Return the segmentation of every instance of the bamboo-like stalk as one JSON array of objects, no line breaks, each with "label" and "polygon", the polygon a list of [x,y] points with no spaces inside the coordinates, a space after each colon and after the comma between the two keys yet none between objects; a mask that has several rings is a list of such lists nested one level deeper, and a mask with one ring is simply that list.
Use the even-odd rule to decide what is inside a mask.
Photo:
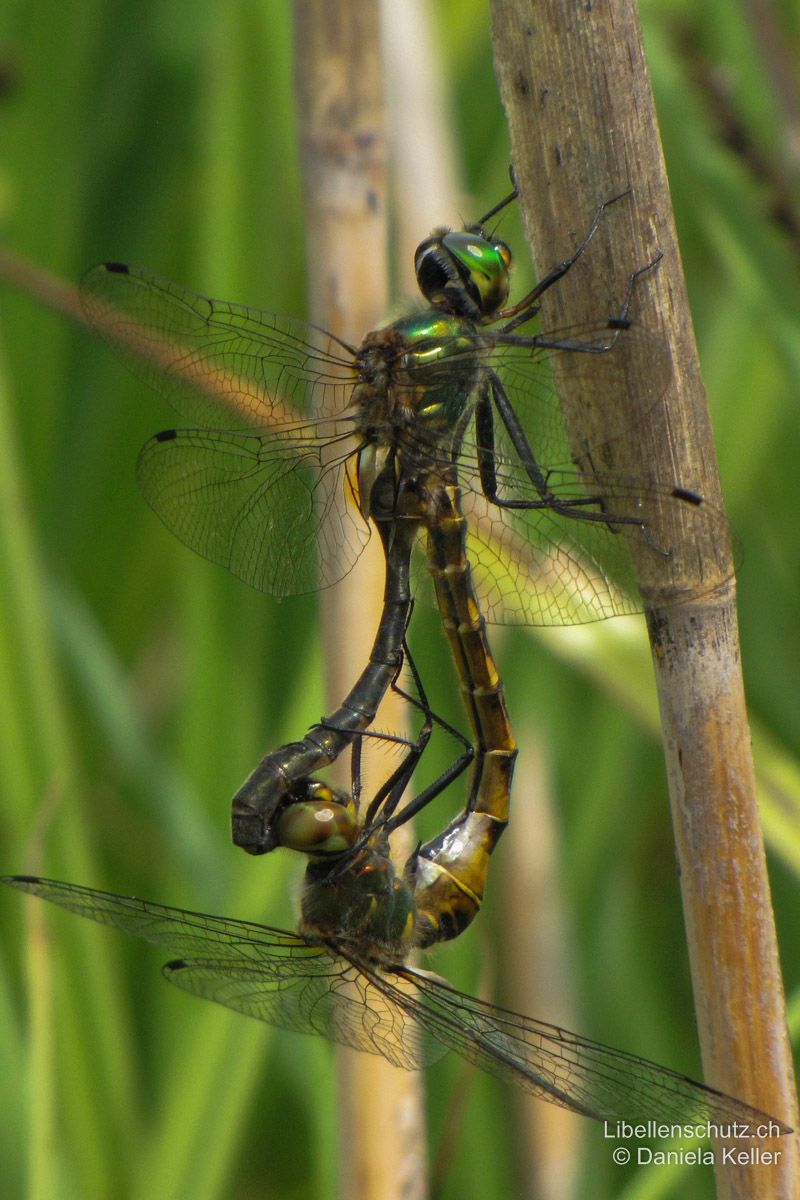
[{"label": "bamboo-like stalk", "polygon": [[[514,1009],[574,1028],[581,1027],[575,1013],[572,945],[561,884],[563,857],[559,849],[559,835],[549,757],[534,717],[517,726],[520,746],[524,748],[515,776],[515,798],[510,835],[506,839],[504,869],[500,879],[503,917],[501,939],[504,1002]],[[568,1200],[576,1194],[586,1120],[559,1106],[542,1103],[538,1097],[522,1094],[512,1096],[519,1131],[524,1196],[537,1200]]]},{"label": "bamboo-like stalk", "polygon": [[441,54],[436,43],[435,14],[427,0],[406,0],[400,5],[394,0],[381,0],[381,10],[390,130],[392,178],[396,183],[393,211],[396,227],[395,250],[395,274],[398,297],[417,296],[417,287],[414,272],[414,252],[422,236],[435,227],[450,222],[459,224],[462,218],[456,203],[461,198],[458,191],[451,112],[440,62]]},{"label": "bamboo-like stalk", "polygon": [[[387,244],[387,156],[377,0],[297,0],[295,7],[296,76],[305,195],[313,320],[354,343],[379,322],[388,303]],[[375,1056],[339,1050],[339,1120],[341,1192],[344,1199],[423,1197],[426,1193],[424,1139],[420,1077],[393,1067]],[[338,704],[365,662],[370,639],[364,632],[376,628],[384,578],[383,556],[375,538],[344,583],[323,597],[323,642],[330,699]],[[381,711],[381,723],[396,731],[403,725],[399,706],[390,698]]]},{"label": "bamboo-like stalk", "polygon": [[[605,303],[611,279],[620,298],[628,275],[663,250],[664,258],[638,291],[636,315],[661,326],[670,344],[675,372],[665,401],[644,414],[636,407],[637,381],[647,377],[649,361],[629,361],[629,395],[609,395],[587,413],[582,437],[598,440],[613,410],[615,428],[631,428],[633,436],[616,439],[603,466],[627,474],[677,481],[720,504],[714,448],[689,312],[636,5],[633,0],[591,5],[565,4],[558,0],[494,0],[492,7],[497,72],[510,123],[515,166],[527,228],[543,268],[565,256],[588,225],[598,204],[632,185],[633,197],[614,214],[614,245],[605,224],[592,248],[593,284],[577,296],[568,275],[548,299],[548,320],[557,325],[578,319]],[[708,1081],[797,1126],[797,1110],[776,940],[758,811],[739,655],[729,540],[710,531],[701,544],[690,542],[671,514],[663,513],[658,528],[667,545],[688,547],[640,576],[648,613],[703,1059]],[[716,1158],[719,1195],[728,1198],[796,1197],[800,1166],[797,1136],[740,1147],[776,1153],[777,1162],[733,1165]]]}]

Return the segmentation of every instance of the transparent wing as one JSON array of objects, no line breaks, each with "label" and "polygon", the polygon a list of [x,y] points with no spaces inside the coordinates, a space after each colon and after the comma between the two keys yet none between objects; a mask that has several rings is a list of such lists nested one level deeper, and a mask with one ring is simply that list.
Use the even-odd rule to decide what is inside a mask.
[{"label": "transparent wing", "polygon": [[[737,1121],[751,1129],[771,1119],[766,1114],[734,1098],[649,1061],[584,1038],[555,1026],[506,1010],[461,993],[436,976],[402,966],[381,981],[382,988],[432,1036],[481,1069],[526,1089],[539,1097],[595,1119],[626,1120],[637,1123],[651,1119],[668,1123],[693,1124],[710,1120],[727,1126]],[[395,992],[394,978],[402,978],[402,987]]]},{"label": "transparent wing", "polygon": [[289,421],[339,414],[346,408],[356,375],[352,349],[324,331],[297,320],[224,301],[211,299],[131,265],[108,263],[90,268],[81,283],[81,300],[89,321],[132,371],[166,399],[188,421],[203,428],[260,429]]},{"label": "transparent wing", "polygon": [[495,1006],[457,991],[437,976],[408,967],[382,967],[356,957],[341,945],[335,951],[310,944],[301,936],[249,922],[205,915],[51,880],[29,877],[4,877],[2,883],[44,898],[67,910],[170,949],[201,956],[167,963],[165,976],[186,991],[283,1028],[318,1035],[383,1057],[404,1068],[424,1067],[450,1049],[483,1070],[571,1110],[596,1119],[693,1123],[710,1120],[727,1125],[737,1121],[750,1129],[771,1119],[755,1108],[659,1065],[589,1040],[558,1027]]},{"label": "transparent wing", "polygon": [[[642,579],[666,566],[679,575],[682,571],[701,591],[718,586],[722,581],[717,574],[704,581],[706,546],[718,545],[732,537],[725,516],[701,496],[675,486],[589,474],[566,468],[549,468],[546,483],[554,504],[525,511],[503,509],[489,503],[478,487],[465,478],[461,503],[468,520],[468,552],[476,588],[489,622],[540,625],[578,624],[641,611],[644,605],[634,565],[634,553]],[[509,469],[504,473],[515,498],[538,502],[538,495],[531,485]],[[664,539],[664,526],[681,529],[675,540]],[[674,510],[665,522],[664,509]]]},{"label": "transparent wing", "polygon": [[333,583],[348,572],[370,535],[354,503],[345,465],[359,445],[346,410],[357,374],[350,349],[322,331],[298,321],[207,298],[135,268],[106,263],[91,269],[82,282],[82,300],[89,319],[128,366],[199,428],[167,431],[150,440],[140,454],[136,475],[143,494],[168,528],[196,553],[223,566],[255,588],[279,596],[302,593]]},{"label": "transparent wing", "polygon": [[[642,386],[640,410],[647,413],[661,401],[670,376],[670,357],[661,337],[637,325],[614,331],[605,322],[550,332],[544,343],[504,345],[501,339],[487,355],[487,364],[500,380],[539,472],[538,484],[529,474],[500,416],[495,410],[491,440],[472,421],[466,428],[458,464],[463,509],[469,521],[468,554],[484,615],[489,622],[543,625],[578,624],[642,610],[643,602],[634,568],[634,555],[641,579],[668,568],[701,583],[709,546],[727,543],[731,533],[724,515],[691,488],[691,480],[663,482],[609,475],[594,466],[614,443],[637,433],[608,421],[605,441],[592,447],[571,448],[560,403],[558,379],[572,378],[577,407],[602,387],[603,394],[624,384],[631,350],[645,355],[651,367]],[[490,450],[499,498],[516,506],[507,509],[487,499],[480,479],[479,459]],[[670,527],[681,531],[669,541],[662,530]],[[709,590],[723,582],[716,574],[707,583]]]},{"label": "transparent wing", "polygon": [[55,880],[28,876],[0,877],[0,883],[40,897],[72,913],[136,936],[178,954],[203,954],[234,962],[244,958],[269,961],[271,954],[286,955],[301,962],[314,960],[325,952],[310,945],[299,935],[250,922],[203,914]]},{"label": "transparent wing", "polygon": [[163,971],[169,980],[189,992],[288,1030],[324,1036],[357,1049],[382,1055],[391,1062],[409,1069],[421,1067],[444,1055],[447,1048],[429,1037],[355,962],[311,944],[299,935],[250,922],[206,915],[66,883],[34,877],[4,877],[1,882],[47,900],[71,912],[148,941],[189,958],[167,964]]},{"label": "transparent wing", "polygon": [[[647,363],[647,371],[636,378],[637,414],[641,420],[663,399],[673,373],[669,346],[659,333],[631,320],[622,328],[611,327],[606,316],[597,321],[549,329],[548,333],[534,333],[534,344],[529,348],[513,340],[505,341],[499,332],[489,358],[535,453],[543,464],[570,464],[574,453],[566,433],[565,419],[580,427],[584,413],[602,398],[628,390],[631,360]],[[602,444],[634,433],[621,410],[607,411],[603,421]],[[561,379],[569,386],[560,389]],[[500,428],[501,441],[506,437]]]},{"label": "transparent wing", "polygon": [[309,426],[276,427],[264,434],[195,429],[165,431],[149,441],[138,455],[137,480],[147,501],[172,532],[190,549],[227,569],[254,588],[275,596],[303,594],[335,582],[349,572],[371,533],[355,502],[346,463],[358,446],[347,421],[318,423],[310,435]]},{"label": "transparent wing", "polygon": [[322,952],[316,961],[313,974],[305,963],[302,975],[294,970],[294,962],[233,963],[191,959],[168,963],[164,969],[166,977],[184,990],[279,1027],[302,1033],[316,1034],[361,1051],[379,1054],[395,1065],[407,1069],[419,1069],[442,1057],[449,1047],[429,1035],[396,1000],[403,988],[387,991],[365,963]]}]

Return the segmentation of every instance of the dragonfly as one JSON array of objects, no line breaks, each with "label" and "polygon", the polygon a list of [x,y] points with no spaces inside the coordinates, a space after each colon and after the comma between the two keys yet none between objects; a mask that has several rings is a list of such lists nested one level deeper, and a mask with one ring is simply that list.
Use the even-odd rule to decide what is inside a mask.
[{"label": "dragonfly", "polygon": [[632,273],[616,316],[585,326],[545,333],[519,332],[538,315],[548,290],[579,265],[606,211],[620,196],[599,207],[589,230],[569,257],[557,265],[515,306],[505,307],[510,288],[511,249],[485,226],[517,193],[462,231],[436,230],[415,252],[416,277],[428,307],[368,334],[358,348],[306,323],[195,294],[137,268],[107,262],[88,272],[81,292],[87,316],[123,359],[196,427],[165,430],[141,450],[136,474],[145,497],[167,526],[187,545],[264,592],[283,597],[332,584],[349,571],[375,526],[383,542],[387,565],[383,613],[367,667],[339,709],[297,741],[265,757],[234,798],[234,840],[256,854],[274,847],[271,821],[293,786],[328,764],[373,721],[380,700],[399,669],[411,604],[409,560],[420,530],[430,538],[435,507],[467,518],[467,554],[486,620],[553,624],[597,619],[640,609],[627,543],[662,561],[681,550],[661,543],[649,517],[654,505],[679,505],[686,527],[704,529],[718,516],[692,489],[601,477],[588,450],[578,466],[557,405],[556,372],[572,374],[581,397],[624,381],[624,345],[644,345],[654,367],[641,399],[645,410],[660,400],[670,368],[660,341],[630,321],[632,294],[651,264]]},{"label": "dragonfly", "polygon": [[[426,717],[415,742],[406,743],[405,758],[361,812],[359,753],[364,737],[390,736],[367,731],[354,739],[352,793],[309,778],[272,822],[279,844],[308,858],[297,933],[249,921],[209,915],[37,876],[3,876],[3,884],[44,899],[68,911],[140,938],[180,956],[162,967],[165,977],[183,990],[286,1030],[313,1035],[382,1057],[398,1067],[421,1070],[452,1051],[484,1071],[576,1113],[596,1119],[698,1124],[708,1120],[735,1136],[765,1128],[772,1119],[754,1107],[667,1068],[461,992],[436,973],[409,964],[410,952],[456,937],[479,908],[490,855],[508,812],[511,757],[500,758],[506,767],[479,773],[477,788],[470,786],[461,824],[452,822],[441,835],[414,851],[399,873],[390,854],[391,834],[439,795],[475,758],[475,747],[430,708],[415,663],[404,643],[404,654],[415,684],[416,697],[391,684]],[[428,743],[435,724],[460,741],[461,751],[448,770],[418,796],[400,804]],[[773,1121],[771,1131],[791,1132],[787,1126]]]},{"label": "dragonfly", "polygon": [[[320,1035],[336,1043],[381,1056],[399,1067],[418,1070],[436,1061],[450,1050],[487,1072],[572,1111],[599,1120],[657,1121],[685,1124],[712,1121],[735,1136],[767,1126],[770,1118],[752,1106],[664,1067],[460,992],[438,975],[408,964],[410,952],[458,936],[479,909],[490,855],[508,816],[511,754],[500,754],[501,769],[480,771],[469,789],[464,813],[437,838],[415,850],[399,874],[390,855],[390,835],[436,797],[466,768],[476,752],[469,742],[430,709],[412,658],[404,646],[425,720],[405,759],[360,813],[359,756],[354,755],[352,795],[310,778],[272,822],[280,845],[308,856],[298,932],[294,933],[248,921],[207,915],[31,875],[3,877],[4,884],[44,899],[71,912],[139,937],[182,956],[164,965],[165,978],[186,991],[290,1031]],[[461,741],[463,751],[448,770],[416,798],[399,805],[427,744],[435,722]],[[496,701],[489,701],[489,711],[502,718]],[[791,1130],[776,1121],[771,1129]]]},{"label": "dragonfly", "polygon": [[[723,1137],[741,1137],[767,1128],[789,1134],[789,1127],[746,1103],[667,1068],[548,1023],[505,1009],[457,990],[438,974],[412,966],[405,959],[414,939],[415,912],[412,882],[398,875],[378,840],[341,860],[343,853],[320,853],[310,833],[302,919],[296,933],[249,921],[210,915],[36,876],[2,877],[6,885],[44,899],[68,911],[153,943],[177,956],[162,967],[165,978],[185,991],[286,1030],[321,1036],[333,1042],[378,1055],[403,1069],[424,1069],[451,1050],[480,1069],[569,1110],[594,1119],[696,1124],[713,1120]],[[311,791],[308,803],[329,806],[330,801]],[[289,824],[289,840],[298,831]]]}]

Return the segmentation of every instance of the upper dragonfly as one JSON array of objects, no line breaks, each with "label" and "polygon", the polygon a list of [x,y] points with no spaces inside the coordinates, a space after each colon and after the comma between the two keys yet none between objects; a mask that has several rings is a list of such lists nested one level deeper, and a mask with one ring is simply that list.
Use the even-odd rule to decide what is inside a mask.
[{"label": "upper dragonfly", "polygon": [[661,340],[630,322],[629,311],[636,285],[649,267],[633,272],[616,314],[591,325],[540,333],[518,332],[540,312],[542,296],[569,270],[577,270],[607,206],[601,205],[588,232],[568,259],[558,264],[517,304],[507,309],[512,251],[484,225],[500,207],[460,232],[437,230],[416,249],[416,278],[429,307],[368,334],[358,348],[303,322],[195,294],[137,268],[111,262],[91,269],[82,283],[82,298],[89,319],[130,366],[195,426],[157,434],[140,452],[137,480],[161,520],[188,546],[268,594],[287,597],[334,583],[349,571],[369,537],[373,485],[391,474],[399,489],[411,477],[458,478],[469,529],[468,552],[487,621],[571,625],[640,609],[627,543],[634,538],[644,553],[667,558],[675,552],[648,523],[653,502],[681,506],[684,529],[722,518],[689,488],[602,477],[591,468],[591,451],[576,455],[569,443],[557,399],[556,374],[578,377],[570,393],[586,398],[623,380],[627,345],[645,343],[652,369],[640,403],[645,410],[660,400],[669,377],[669,360]]}]

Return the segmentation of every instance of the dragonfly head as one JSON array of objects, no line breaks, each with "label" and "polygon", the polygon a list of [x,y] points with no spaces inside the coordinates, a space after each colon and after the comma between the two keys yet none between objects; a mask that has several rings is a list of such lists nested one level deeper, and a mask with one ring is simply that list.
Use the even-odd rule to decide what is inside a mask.
[{"label": "dragonfly head", "polygon": [[354,801],[347,793],[334,789],[318,780],[309,780],[303,787],[304,799],[294,798],[283,808],[276,818],[274,827],[278,844],[316,858],[341,855],[353,846],[360,832]]},{"label": "dragonfly head", "polygon": [[503,241],[489,234],[480,226],[472,226],[458,232],[439,229],[418,246],[415,256],[415,268],[418,285],[428,301],[437,308],[476,321],[493,317],[507,300],[510,284],[511,250]]}]

